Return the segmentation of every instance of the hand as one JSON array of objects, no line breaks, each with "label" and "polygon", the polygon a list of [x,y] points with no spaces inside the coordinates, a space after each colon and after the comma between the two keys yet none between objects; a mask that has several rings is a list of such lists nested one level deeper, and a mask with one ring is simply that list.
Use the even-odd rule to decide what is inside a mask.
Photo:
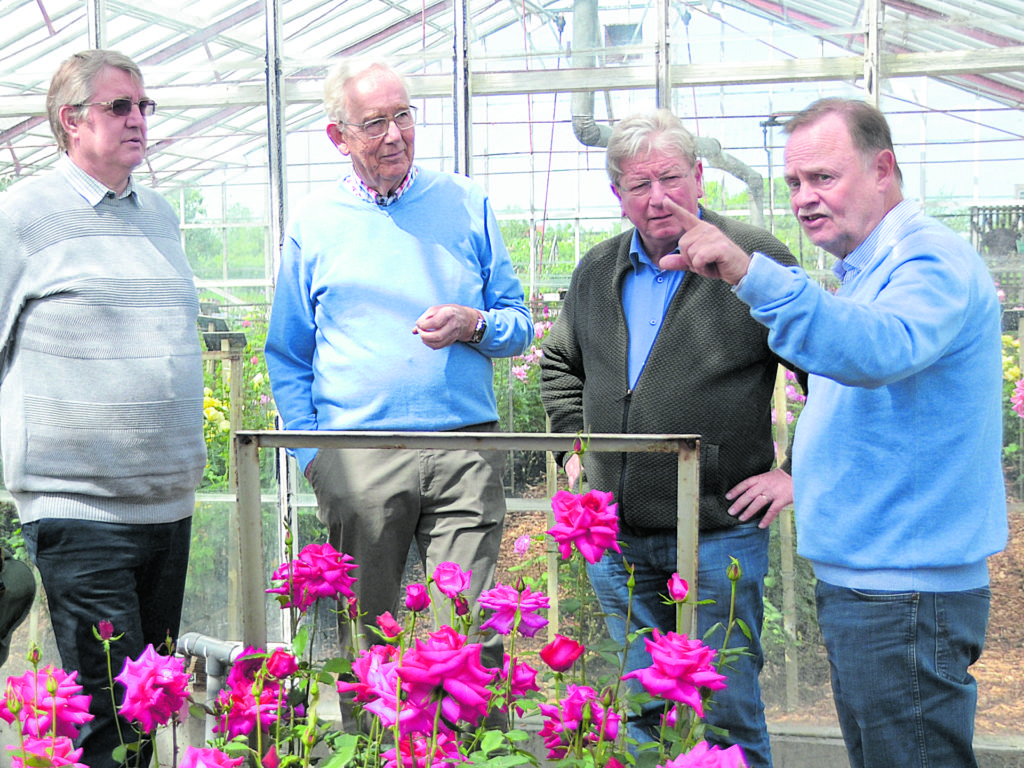
[{"label": "hand", "polygon": [[468,342],[472,338],[480,312],[474,308],[452,304],[429,307],[418,319],[411,333],[419,335],[424,344],[435,350],[447,347],[458,341]]},{"label": "hand", "polygon": [[782,510],[793,502],[792,477],[783,470],[777,468],[769,472],[753,476],[742,481],[726,493],[726,498],[733,502],[728,510],[729,514],[737,517],[742,521],[746,521],[762,510],[766,510],[764,516],[758,524],[760,528],[767,528],[775,519]]},{"label": "hand", "polygon": [[582,470],[581,461],[578,454],[573,454],[568,460],[565,465],[565,470],[568,480],[570,491],[575,493]]},{"label": "hand", "polygon": [[692,271],[705,277],[724,280],[732,285],[736,285],[746,273],[751,258],[718,228],[702,220],[692,212],[680,206],[667,197],[664,202],[664,207],[681,220],[684,231],[679,241],[679,254],[670,254],[662,257],[659,262],[659,268]]}]

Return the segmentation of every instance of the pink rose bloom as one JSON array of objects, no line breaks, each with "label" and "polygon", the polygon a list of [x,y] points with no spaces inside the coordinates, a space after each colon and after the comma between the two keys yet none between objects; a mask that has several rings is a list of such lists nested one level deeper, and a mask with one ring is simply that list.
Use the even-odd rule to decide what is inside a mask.
[{"label": "pink rose bloom", "polygon": [[[437,703],[431,697],[431,690],[417,690],[414,696],[410,694],[409,687],[400,676],[403,672],[397,660],[380,665],[370,673],[368,689],[371,689],[373,698],[365,705],[365,710],[377,716],[385,728],[391,728],[397,725],[401,737],[405,738],[416,733],[432,733],[434,729],[435,716],[437,712]],[[447,727],[443,722],[438,725],[441,732],[447,732]]]},{"label": "pink rose bloom", "polygon": [[377,617],[377,626],[386,637],[391,638],[398,637],[402,632],[402,628],[389,611],[386,611]]},{"label": "pink rose bloom", "polygon": [[336,599],[355,596],[352,587],[357,579],[349,574],[357,567],[350,555],[339,553],[329,543],[308,545],[302,549],[297,559],[279,566],[272,576],[272,580],[284,582],[278,586],[267,589],[267,593],[283,594],[282,608],[295,607],[304,612],[319,598]]},{"label": "pink rose bloom", "polygon": [[519,633],[527,637],[534,637],[540,629],[548,624],[548,619],[539,615],[538,611],[549,607],[548,597],[541,593],[533,593],[528,586],[523,586],[521,590],[499,584],[494,588],[483,593],[479,600],[479,605],[494,612],[481,626],[481,630],[492,629],[500,635],[508,635],[518,626]]},{"label": "pink rose bloom", "polygon": [[17,752],[11,756],[12,768],[36,768],[41,765],[50,768],[89,768],[82,763],[78,762],[83,752],[83,748],[75,749],[71,739],[65,736],[40,738],[26,736],[24,740],[24,750],[17,746],[7,746],[8,751]]},{"label": "pink rose bloom", "polygon": [[295,656],[283,648],[276,648],[266,662],[267,671],[273,677],[279,680],[286,678],[294,674],[298,669],[298,662]]},{"label": "pink rose bloom", "polygon": [[586,561],[592,563],[598,562],[608,548],[617,552],[621,551],[617,539],[618,529],[617,504],[612,504],[613,494],[592,490],[582,495],[574,494],[563,490],[556,493],[551,499],[556,525],[547,532],[556,540],[563,559],[571,557],[571,548],[574,544]]},{"label": "pink rose bloom", "polygon": [[1024,379],[1021,379],[1016,383],[1015,388],[1011,396],[1012,409],[1022,418],[1024,418]]},{"label": "pink rose bloom", "polygon": [[92,696],[81,694],[82,686],[77,683],[77,670],[69,673],[52,665],[47,665],[37,671],[31,669],[19,677],[9,677],[6,698],[0,709],[0,718],[9,723],[19,720],[22,734],[40,737],[51,732],[58,737],[77,738],[80,726],[94,718],[88,711]]},{"label": "pink rose bloom", "polygon": [[593,688],[569,684],[559,706],[540,703],[539,708],[546,719],[539,734],[549,751],[549,759],[557,760],[566,756],[577,738],[582,739],[582,746],[588,747],[601,741],[612,742],[617,738],[621,716],[602,706]]},{"label": "pink rose bloom", "polygon": [[257,726],[263,731],[268,731],[271,725],[279,719],[278,687],[268,687],[261,689],[257,701],[252,683],[244,683],[233,688],[222,689],[217,699],[217,704],[221,713],[217,723],[213,728],[214,733],[225,733],[228,741],[240,735],[249,735]]},{"label": "pink rose bloom", "polygon": [[495,670],[483,667],[481,657],[482,646],[478,643],[467,643],[466,638],[449,627],[442,627],[439,631],[432,633],[427,641],[417,640],[413,648],[407,650],[402,659],[400,674],[403,683],[408,686],[410,698],[424,697],[436,701],[439,695],[442,716],[452,724],[462,719],[476,726],[487,714],[491,693],[488,686],[497,674]]},{"label": "pink rose bloom", "polygon": [[662,635],[658,629],[654,629],[650,638],[644,638],[645,646],[652,658],[652,666],[627,673],[621,679],[637,678],[641,682],[646,691],[654,697],[685,703],[693,709],[699,717],[703,717],[703,706],[700,689],[720,690],[726,687],[726,677],[713,668],[715,652],[698,640],[692,640],[685,635],[672,632]]},{"label": "pink rose bloom", "polygon": [[581,644],[560,634],[556,634],[555,639],[543,647],[540,651],[541,659],[552,669],[557,672],[564,672],[570,669],[579,657],[583,654],[585,647]]},{"label": "pink rose bloom", "polygon": [[733,745],[724,750],[716,745],[709,746],[707,742],[700,741],[690,751],[666,762],[664,768],[749,768],[740,745]]},{"label": "pink rose bloom", "polygon": [[406,590],[406,598],[405,605],[408,610],[415,612],[420,612],[425,610],[429,607],[430,603],[429,591],[425,585],[420,583],[408,584]]},{"label": "pink rose bloom", "polygon": [[673,573],[668,583],[668,589],[670,598],[677,602],[681,602],[685,601],[689,591],[689,586],[685,579],[681,578],[678,573]]},{"label": "pink rose bloom", "polygon": [[[263,669],[267,659],[265,651],[249,646],[233,661],[225,682],[225,687],[229,689],[242,688],[251,688],[257,676]],[[278,689],[278,682],[271,678],[264,678],[264,687],[274,690]]]},{"label": "pink rose bloom", "polygon": [[443,562],[438,565],[433,574],[433,580],[440,592],[451,599],[457,598],[459,594],[468,588],[470,583],[471,572],[464,572],[457,564],[450,562]]},{"label": "pink rose bloom", "polygon": [[[508,682],[509,701],[514,702],[524,698],[528,693],[540,690],[537,680],[538,671],[522,661],[513,659],[509,654],[504,653],[504,665],[501,673],[502,683]],[[523,714],[523,708],[516,703],[515,708],[519,715]],[[502,707],[502,711],[507,711],[507,703]]]},{"label": "pink rose bloom", "polygon": [[276,745],[271,745],[271,747],[263,757],[261,761],[264,768],[278,768],[281,762],[277,750]]},{"label": "pink rose bloom", "polygon": [[178,764],[179,768],[235,768],[245,761],[245,757],[231,758],[219,750],[212,748],[199,748],[187,745]]},{"label": "pink rose bloom", "polygon": [[125,687],[124,698],[119,711],[126,720],[138,722],[144,732],[150,733],[159,725],[166,725],[173,715],[181,710],[187,700],[189,675],[184,671],[183,659],[177,657],[159,655],[150,643],[136,661],[126,658],[123,670],[115,679]]},{"label": "pink rose bloom", "polygon": [[362,652],[352,665],[352,673],[357,678],[357,682],[348,682],[340,680],[335,684],[339,693],[354,692],[356,702],[363,703],[371,701],[379,697],[377,690],[383,679],[380,673],[382,667],[398,658],[399,652],[397,648],[391,645],[375,644]]},{"label": "pink rose bloom", "polygon": [[430,750],[430,740],[424,733],[416,733],[400,740],[398,748],[393,748],[382,754],[385,760],[384,768],[450,768],[468,759],[459,752],[458,739],[445,733],[439,733],[433,751]]},{"label": "pink rose bloom", "polygon": [[101,620],[98,625],[98,630],[101,640],[109,640],[113,637],[114,629],[112,622],[108,620]]},{"label": "pink rose bloom", "polygon": [[531,542],[531,538],[530,534],[524,534],[517,538],[514,544],[514,552],[520,556],[525,556],[529,549]]}]

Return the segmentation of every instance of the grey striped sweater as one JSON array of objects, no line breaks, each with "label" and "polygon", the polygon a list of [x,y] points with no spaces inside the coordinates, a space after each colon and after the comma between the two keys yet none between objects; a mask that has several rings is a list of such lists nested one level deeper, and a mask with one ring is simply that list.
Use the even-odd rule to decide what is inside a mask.
[{"label": "grey striped sweater", "polygon": [[75,518],[124,523],[163,523],[192,514],[195,490],[205,469],[202,363],[196,324],[199,304],[172,207],[148,188],[135,187],[138,200],[105,198],[93,208],[70,185],[62,172],[55,172],[20,184],[0,197],[0,436],[5,484],[15,497],[22,522],[48,517]]}]

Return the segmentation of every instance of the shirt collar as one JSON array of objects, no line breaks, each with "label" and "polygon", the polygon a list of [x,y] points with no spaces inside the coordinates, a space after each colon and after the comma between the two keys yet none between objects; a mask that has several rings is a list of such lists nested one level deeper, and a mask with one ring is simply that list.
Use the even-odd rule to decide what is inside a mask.
[{"label": "shirt collar", "polygon": [[843,259],[838,259],[832,269],[842,283],[848,281],[856,273],[869,265],[883,242],[887,244],[886,250],[891,249],[899,232],[907,221],[918,213],[918,204],[912,200],[905,199],[891,209],[862,243]]},{"label": "shirt collar", "polygon": [[345,187],[359,198],[376,205],[386,207],[398,201],[401,197],[412,185],[419,172],[416,166],[412,165],[406,177],[396,189],[388,196],[381,195],[366,185],[364,181],[355,173],[351,173],[345,176],[342,182]]},{"label": "shirt collar", "polygon": [[106,197],[115,197],[119,199],[132,198],[136,205],[141,205],[141,201],[135,191],[133,176],[129,175],[128,183],[124,191],[118,194],[77,166],[67,153],[62,153],[56,164],[56,168],[63,173],[72,188],[82,196],[90,206],[94,207]]}]

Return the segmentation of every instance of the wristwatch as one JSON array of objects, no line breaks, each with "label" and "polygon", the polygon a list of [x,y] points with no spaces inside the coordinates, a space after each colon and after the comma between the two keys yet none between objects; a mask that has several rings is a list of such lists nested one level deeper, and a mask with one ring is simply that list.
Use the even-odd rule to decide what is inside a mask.
[{"label": "wristwatch", "polygon": [[487,325],[484,315],[481,313],[478,317],[473,334],[468,343],[475,344],[479,344],[482,340],[486,331]]}]

